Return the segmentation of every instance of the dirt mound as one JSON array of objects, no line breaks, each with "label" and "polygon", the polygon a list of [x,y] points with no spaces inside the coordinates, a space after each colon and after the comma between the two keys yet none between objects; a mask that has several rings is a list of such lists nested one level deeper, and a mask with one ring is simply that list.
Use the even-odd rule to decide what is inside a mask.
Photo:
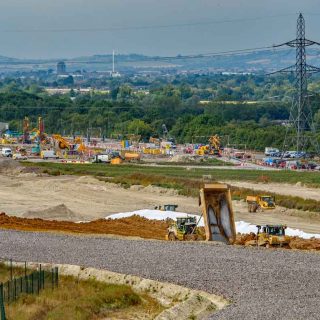
[{"label": "dirt mound", "polygon": [[78,223],[67,221],[53,221],[43,220],[38,218],[36,219],[20,218],[6,215],[5,213],[0,213],[0,228],[30,231],[57,231],[90,234],[109,234],[125,236],[131,236],[152,239],[157,239],[161,240],[165,239],[166,232],[168,225],[166,221],[151,220],[138,216],[132,216],[127,218],[117,219],[101,219],[89,222]]},{"label": "dirt mound", "polygon": [[79,215],[78,215],[71,210],[65,205],[61,204],[47,209],[42,210],[28,211],[22,215],[25,218],[36,218],[52,220],[65,220],[69,221],[70,220],[80,219],[83,218]]},{"label": "dirt mound", "polygon": [[178,194],[178,191],[174,189],[170,189],[156,186],[150,185],[143,189],[143,191],[151,193],[160,194],[158,195],[162,194],[167,195],[174,196]]},{"label": "dirt mound", "polygon": [[14,160],[10,159],[0,159],[0,173],[5,174],[18,174],[23,171],[24,167],[21,166],[20,163]]},{"label": "dirt mound", "polygon": [[186,155],[176,155],[172,157],[169,161],[169,162],[180,163],[180,162],[187,163],[191,163],[196,162],[196,158],[194,156]]},{"label": "dirt mound", "polygon": [[313,238],[309,239],[308,240],[296,237],[291,240],[289,245],[292,249],[309,250],[320,250],[320,239]]},{"label": "dirt mound", "polygon": [[[38,218],[21,218],[13,216],[9,216],[4,213],[0,213],[0,228],[5,229],[9,229],[29,231],[54,231],[87,234],[104,234],[137,237],[149,239],[153,239],[164,240],[167,232],[169,221],[150,220],[136,215],[130,217],[118,219],[101,219],[89,222],[85,222],[77,223],[68,221],[45,220]],[[296,237],[292,237],[289,244],[289,249],[312,250],[320,250],[320,239],[312,238],[308,240]],[[240,245],[247,245],[256,239],[256,235],[252,233],[248,234],[237,234],[237,238],[235,244]],[[63,206],[57,206],[61,208]],[[202,232],[204,233],[203,227]]]},{"label": "dirt mound", "polygon": [[238,245],[246,245],[251,241],[256,240],[256,235],[254,233],[246,234],[242,234],[238,233],[236,236],[236,239],[235,244]]}]

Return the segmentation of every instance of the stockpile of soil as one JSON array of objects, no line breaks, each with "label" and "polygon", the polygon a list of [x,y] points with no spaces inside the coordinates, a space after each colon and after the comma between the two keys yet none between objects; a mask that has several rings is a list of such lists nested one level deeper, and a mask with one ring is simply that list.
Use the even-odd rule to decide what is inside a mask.
[{"label": "stockpile of soil", "polygon": [[18,161],[13,160],[11,159],[4,158],[0,159],[0,173],[5,174],[17,174],[23,171],[23,168]]},{"label": "stockpile of soil", "polygon": [[246,234],[242,234],[238,233],[236,237],[236,240],[234,244],[239,245],[245,245],[249,243],[251,241],[256,240],[256,235],[254,233]]},{"label": "stockpile of soil", "polygon": [[309,250],[320,250],[320,239],[312,238],[307,240],[296,237],[290,241],[290,246],[292,249]]},{"label": "stockpile of soil", "polygon": [[132,216],[127,218],[117,219],[101,219],[89,222],[78,223],[67,221],[54,221],[44,220],[37,218],[31,219],[9,216],[4,213],[0,213],[0,228],[7,229],[11,229],[29,231],[55,231],[79,233],[90,234],[104,234],[139,237],[149,239],[157,239],[161,240],[165,239],[166,232],[168,225],[168,223],[164,221],[152,220],[137,216]]},{"label": "stockpile of soil", "polygon": [[49,220],[57,220],[70,221],[74,221],[77,217],[79,220],[79,215],[76,214],[71,210],[64,204],[62,204],[42,210],[28,211],[22,215],[25,218],[37,218]]}]

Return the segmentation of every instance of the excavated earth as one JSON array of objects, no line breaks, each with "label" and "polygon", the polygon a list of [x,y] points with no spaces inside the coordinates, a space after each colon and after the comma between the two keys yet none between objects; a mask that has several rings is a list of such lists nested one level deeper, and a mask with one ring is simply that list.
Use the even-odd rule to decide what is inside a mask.
[{"label": "excavated earth", "polygon": [[211,314],[210,319],[236,320],[243,319],[319,319],[320,313],[320,254],[316,252],[311,252],[291,250],[267,250],[263,248],[247,248],[240,246],[215,245],[211,243],[173,242],[142,240],[130,240],[101,237],[88,237],[50,234],[46,233],[3,230],[0,233],[1,240],[0,245],[1,256],[18,260],[54,263],[69,264],[106,269],[115,272],[134,275],[154,280],[167,282],[220,295],[231,300],[231,305],[222,310]]},{"label": "excavated earth", "polygon": [[[135,237],[149,239],[164,240],[169,225],[169,221],[151,220],[135,215],[130,217],[118,219],[101,219],[88,222],[75,223],[70,221],[65,221],[45,220],[37,218],[24,218],[9,216],[4,213],[0,213],[0,228],[5,229],[10,229],[26,231],[49,231],[70,233],[91,234],[96,234],[113,235]],[[313,250],[320,250],[320,239],[312,238],[307,240],[296,237],[292,237],[289,245],[289,249]],[[252,240],[256,239],[254,234],[238,234],[235,244],[238,245],[248,245]]]}]

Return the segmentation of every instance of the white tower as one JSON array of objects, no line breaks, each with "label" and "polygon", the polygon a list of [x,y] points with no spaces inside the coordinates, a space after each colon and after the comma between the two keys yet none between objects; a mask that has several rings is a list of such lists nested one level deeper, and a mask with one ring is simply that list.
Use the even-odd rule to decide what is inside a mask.
[{"label": "white tower", "polygon": [[113,50],[112,59],[112,68],[111,77],[121,77],[121,74],[120,73],[115,71],[115,50]]}]

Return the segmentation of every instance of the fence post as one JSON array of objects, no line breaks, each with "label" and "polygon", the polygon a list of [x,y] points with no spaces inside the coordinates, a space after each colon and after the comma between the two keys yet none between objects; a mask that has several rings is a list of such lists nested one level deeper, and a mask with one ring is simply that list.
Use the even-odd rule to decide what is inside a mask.
[{"label": "fence post", "polygon": [[24,270],[25,274],[25,278],[27,275],[27,263],[25,260],[25,266]]},{"label": "fence post", "polygon": [[51,273],[52,287],[52,291],[54,288],[54,270],[52,267]]},{"label": "fence post", "polygon": [[33,275],[35,274],[31,273],[31,292],[33,295],[34,291],[34,279]]},{"label": "fence post", "polygon": [[25,275],[25,293],[27,293],[28,295],[29,291],[28,293],[29,289],[29,283],[27,275]]},{"label": "fence post", "polygon": [[56,280],[55,278],[56,282],[55,280],[56,284],[56,286],[57,288],[59,283],[58,274],[58,267],[55,267],[55,274]]},{"label": "fence post", "polygon": [[16,279],[15,277],[13,283],[14,281],[14,292],[13,294],[14,298],[14,302],[16,299]]},{"label": "fence post", "polygon": [[8,300],[8,304],[10,301],[10,279],[7,283],[7,288]]},{"label": "fence post", "polygon": [[42,272],[41,263],[39,266],[39,289],[42,289]]},{"label": "fence post", "polygon": [[6,320],[5,309],[4,305],[3,292],[3,283],[1,283],[0,286],[0,310],[1,320]]}]

